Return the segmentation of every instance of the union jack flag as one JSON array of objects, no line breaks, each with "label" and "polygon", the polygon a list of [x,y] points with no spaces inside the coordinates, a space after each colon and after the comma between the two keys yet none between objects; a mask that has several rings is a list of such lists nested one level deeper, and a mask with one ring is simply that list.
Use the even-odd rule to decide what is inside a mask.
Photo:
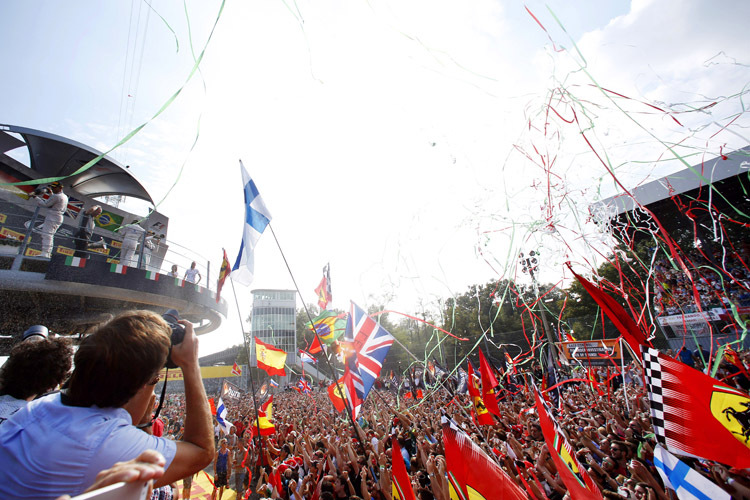
[{"label": "union jack flag", "polygon": [[352,385],[358,397],[364,402],[375,380],[380,374],[386,356],[395,338],[358,306],[352,302],[351,309],[347,322],[345,337],[352,340],[352,345],[355,352],[347,358],[347,373],[351,373]]},{"label": "union jack flag", "polygon": [[346,358],[346,366],[343,379],[346,392],[346,396],[351,406],[352,418],[356,419],[359,414],[366,395],[364,388],[364,383],[357,365],[357,353],[353,353]]},{"label": "union jack flag", "polygon": [[297,387],[301,393],[309,393],[311,392],[311,388],[308,383],[306,379],[301,378],[297,383]]}]

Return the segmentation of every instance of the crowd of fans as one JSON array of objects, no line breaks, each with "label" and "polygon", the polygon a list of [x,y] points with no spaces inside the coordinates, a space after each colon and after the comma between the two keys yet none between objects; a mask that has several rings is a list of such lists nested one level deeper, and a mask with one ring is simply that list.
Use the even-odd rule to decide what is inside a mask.
[{"label": "crowd of fans", "polygon": [[[532,382],[541,385],[542,368],[530,362],[511,378],[503,379],[504,388],[499,395],[500,417],[493,417],[495,424],[478,426],[471,413],[473,406],[468,396],[438,385],[424,390],[422,399],[405,399],[394,389],[372,388],[355,424],[334,408],[325,389],[304,393],[287,390],[272,393],[274,433],[252,438],[256,414],[252,394],[224,401],[232,426],[225,432],[214,417],[213,431],[207,419],[207,397],[191,374],[184,394],[168,394],[158,418],[152,421],[155,403],[153,373],[158,372],[168,355],[194,375],[198,343],[191,331],[188,346],[159,349],[149,372],[131,387],[128,398],[109,401],[120,413],[105,413],[105,420],[122,419],[114,432],[127,432],[128,441],[104,441],[125,448],[116,461],[88,464],[47,461],[57,443],[48,442],[45,449],[24,449],[41,443],[28,434],[54,432],[48,427],[70,425],[68,421],[43,423],[51,404],[77,408],[65,417],[77,419],[83,405],[93,404],[94,413],[85,413],[84,422],[99,429],[99,406],[107,402],[79,401],[81,387],[106,387],[117,392],[116,376],[96,368],[112,360],[92,357],[99,345],[113,334],[111,325],[97,332],[76,355],[76,369],[60,404],[60,393],[52,394],[22,406],[0,423],[0,448],[6,471],[0,470],[0,497],[21,499],[25,488],[36,498],[57,498],[64,493],[76,494],[93,485],[100,486],[110,478],[155,478],[157,487],[151,498],[189,498],[194,475],[206,469],[215,487],[212,498],[221,499],[230,488],[241,498],[392,500],[392,435],[397,438],[416,499],[450,500],[441,416],[450,416],[532,499],[551,500],[570,498],[545,442],[536,408]],[[555,416],[580,461],[606,498],[661,499],[677,498],[664,485],[654,466],[655,440],[640,365],[633,360],[622,372],[614,366],[584,372],[564,366],[557,370],[556,387],[546,392]],[[750,498],[750,473],[703,460],[681,457],[688,465],[737,498]],[[724,361],[715,377],[744,390],[750,385],[743,366]],[[24,475],[24,483],[9,491],[17,463],[46,467],[37,475]],[[158,315],[139,314],[136,321],[153,326],[148,335],[158,337],[169,334]],[[107,373],[109,385],[81,385],[80,376],[97,376]],[[87,455],[83,449],[67,455],[82,460],[116,456],[99,450]],[[671,353],[702,370],[703,357]],[[9,370],[20,361],[12,357],[2,376],[10,381]],[[136,431],[147,436],[131,447]],[[82,438],[86,446],[98,446],[102,443]],[[103,470],[94,482],[89,471]],[[115,358],[122,353],[109,349],[106,355]],[[747,353],[739,353],[740,363],[749,361]],[[50,486],[59,483],[69,490],[57,490]]]},{"label": "crowd of fans", "polygon": [[[690,262],[705,264],[700,268],[694,268],[695,289],[699,294],[701,310],[707,310],[713,308],[727,308],[732,304],[742,307],[750,307],[750,271],[748,264],[750,256],[744,246],[738,253],[723,255],[717,251],[713,256],[713,262],[709,262],[705,257],[695,251],[689,256]],[[695,302],[695,296],[692,283],[682,270],[672,265],[665,257],[654,262],[654,303],[658,312],[663,312],[666,316],[697,312],[698,308]]]},{"label": "crowd of fans", "polygon": [[[451,393],[447,389],[425,390],[423,400],[403,399],[393,390],[376,389],[370,394],[354,430],[346,414],[335,411],[325,390],[304,394],[289,390],[273,394],[275,434],[262,438],[262,457],[256,440],[250,438],[255,415],[251,395],[224,402],[229,411],[228,421],[235,423],[226,436],[215,421],[215,442],[226,442],[229,454],[227,485],[241,496],[254,493],[262,498],[312,500],[319,485],[318,499],[391,499],[391,435],[397,436],[417,500],[449,500],[445,455],[442,441],[441,414],[448,414],[534,499],[565,499],[567,491],[555,467],[541,431],[532,390],[524,384],[509,384],[499,404],[503,418],[495,418],[495,425],[478,427],[469,413],[472,406],[468,395]],[[579,459],[606,498],[663,499],[677,498],[666,489],[654,466],[655,441],[639,364],[631,362],[622,374],[615,369],[595,368],[587,373],[579,369],[560,368],[557,380],[589,378],[592,382],[571,382],[560,385],[555,413]],[[684,461],[737,498],[750,498],[750,472],[686,457]],[[732,363],[723,362],[716,377],[744,389],[750,382]],[[175,439],[179,439],[181,398],[175,396],[166,410],[175,420],[167,426]],[[528,375],[540,382],[541,367],[531,365]],[[703,361],[698,352],[688,363],[701,369]],[[514,381],[519,382],[524,378],[518,373]]]}]

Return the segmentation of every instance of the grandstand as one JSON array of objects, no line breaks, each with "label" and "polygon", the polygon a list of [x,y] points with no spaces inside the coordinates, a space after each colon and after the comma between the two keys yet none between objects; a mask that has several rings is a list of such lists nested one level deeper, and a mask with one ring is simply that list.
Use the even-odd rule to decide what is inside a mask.
[{"label": "grandstand", "polygon": [[[707,159],[682,170],[634,188],[630,195],[622,193],[592,205],[589,209],[597,223],[611,226],[614,235],[633,248],[646,245],[651,252],[659,251],[656,236],[659,223],[676,243],[680,256],[688,265],[693,282],[670,260],[669,251],[656,254],[649,285],[653,312],[670,348],[678,349],[685,345],[693,349],[698,344],[708,349],[712,344],[722,344],[740,339],[750,312],[750,230],[747,225],[750,221],[750,146],[715,158]],[[696,303],[694,291],[698,292],[700,304]]]}]

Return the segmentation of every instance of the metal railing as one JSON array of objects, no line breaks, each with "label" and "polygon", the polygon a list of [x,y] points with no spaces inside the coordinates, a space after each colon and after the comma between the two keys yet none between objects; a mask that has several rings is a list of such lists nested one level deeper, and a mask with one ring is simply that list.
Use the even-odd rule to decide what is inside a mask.
[{"label": "metal railing", "polygon": [[[210,260],[174,241],[164,238],[152,237],[153,248],[149,250],[147,240],[148,234],[144,231],[138,242],[134,259],[131,266],[157,272],[162,275],[169,275],[175,265],[177,268],[177,278],[183,279],[192,262],[196,262],[196,267],[201,277],[199,286],[211,290],[216,291],[216,281],[211,279],[211,264]],[[0,206],[8,204],[23,208],[31,212],[30,217],[19,225],[20,216],[15,210],[15,225],[0,212],[0,255],[15,256],[11,265],[11,270],[21,270],[24,259],[42,260],[39,238],[34,236],[42,234],[42,225],[45,215],[40,206],[35,207],[13,200],[7,192],[0,191]],[[92,245],[81,245],[85,249],[76,249],[76,242],[89,239],[78,236],[78,224],[83,214],[82,210],[76,218],[65,216],[62,224],[53,237],[52,253],[57,253],[84,258],[105,258],[111,261],[120,261],[122,239],[118,233],[95,227],[91,239]],[[105,247],[96,248],[101,244],[99,240],[104,240]],[[70,249],[69,242],[74,247]]]}]

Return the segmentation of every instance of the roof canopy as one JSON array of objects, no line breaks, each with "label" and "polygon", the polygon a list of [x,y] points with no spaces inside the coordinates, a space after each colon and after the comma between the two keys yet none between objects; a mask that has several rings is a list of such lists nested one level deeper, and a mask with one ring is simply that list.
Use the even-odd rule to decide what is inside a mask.
[{"label": "roof canopy", "polygon": [[11,145],[21,146],[20,142],[14,139],[8,132],[20,134],[26,142],[30,160],[31,178],[66,177],[62,184],[88,197],[96,197],[112,195],[120,195],[143,200],[153,204],[152,198],[143,186],[122,166],[113,159],[105,156],[87,170],[74,176],[69,176],[84,165],[101,154],[92,148],[68,139],[41,131],[14,126],[0,125],[0,144],[6,152]]}]

